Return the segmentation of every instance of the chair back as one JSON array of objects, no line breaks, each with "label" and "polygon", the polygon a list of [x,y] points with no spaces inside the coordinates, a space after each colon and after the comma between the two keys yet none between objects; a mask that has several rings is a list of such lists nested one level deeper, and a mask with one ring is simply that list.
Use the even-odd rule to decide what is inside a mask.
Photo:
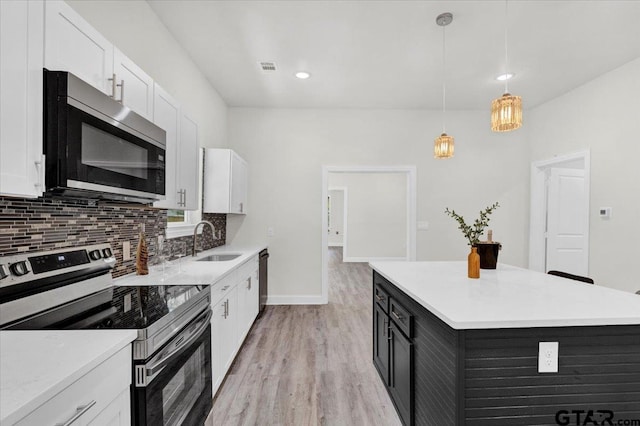
[{"label": "chair back", "polygon": [[572,274],[560,271],[552,270],[547,272],[549,273],[548,274],[561,277],[579,281],[591,284],[594,284],[594,280],[588,277],[585,277]]}]

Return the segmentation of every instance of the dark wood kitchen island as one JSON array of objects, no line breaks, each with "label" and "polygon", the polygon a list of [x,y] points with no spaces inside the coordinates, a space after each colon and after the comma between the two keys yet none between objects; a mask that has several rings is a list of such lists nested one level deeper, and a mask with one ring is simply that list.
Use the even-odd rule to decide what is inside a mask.
[{"label": "dark wood kitchen island", "polygon": [[[404,424],[448,426],[585,425],[640,424],[640,296],[501,264],[496,270],[482,270],[480,279],[467,279],[465,262],[373,262],[373,360]],[[539,372],[539,367],[553,369],[554,354],[539,348],[540,342],[557,342],[557,372]]]}]

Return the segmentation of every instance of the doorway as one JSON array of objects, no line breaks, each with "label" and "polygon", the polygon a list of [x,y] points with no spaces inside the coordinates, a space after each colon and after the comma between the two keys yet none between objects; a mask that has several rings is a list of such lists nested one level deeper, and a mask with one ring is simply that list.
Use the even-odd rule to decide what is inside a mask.
[{"label": "doorway", "polygon": [[551,270],[557,270],[587,277],[589,270],[589,251],[590,153],[586,151],[578,153],[555,157],[551,159],[532,163],[531,180],[531,202],[529,268],[545,273]]},{"label": "doorway", "polygon": [[343,247],[344,245],[346,230],[346,224],[348,217],[347,205],[348,205],[348,187],[331,187],[330,185],[328,192],[328,200],[327,198],[328,208],[327,214],[328,222],[328,247]]},{"label": "doorway", "polygon": [[322,293],[323,303],[328,303],[328,270],[330,233],[335,231],[335,223],[331,226],[331,210],[335,209],[336,194],[331,195],[330,189],[346,189],[343,194],[349,194],[343,198],[342,261],[363,263],[379,260],[415,260],[416,246],[416,166],[358,166],[354,167],[322,166]]}]

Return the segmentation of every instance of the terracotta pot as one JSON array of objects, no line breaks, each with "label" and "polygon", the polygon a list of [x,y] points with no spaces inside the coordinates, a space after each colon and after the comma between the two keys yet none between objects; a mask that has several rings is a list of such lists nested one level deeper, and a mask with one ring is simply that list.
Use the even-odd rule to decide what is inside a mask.
[{"label": "terracotta pot", "polygon": [[502,246],[499,242],[480,242],[475,245],[477,249],[480,259],[480,269],[496,269],[497,262],[499,250],[501,250]]}]

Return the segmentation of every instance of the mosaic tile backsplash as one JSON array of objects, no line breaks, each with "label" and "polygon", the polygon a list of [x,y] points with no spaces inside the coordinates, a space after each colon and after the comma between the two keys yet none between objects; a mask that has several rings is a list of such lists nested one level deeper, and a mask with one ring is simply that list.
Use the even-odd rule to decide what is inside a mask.
[{"label": "mosaic tile backsplash", "polygon": [[[99,204],[93,205],[85,200],[64,199],[46,196],[36,199],[25,199],[0,197],[0,257],[21,252],[42,251],[100,243],[110,243],[117,260],[113,273],[113,278],[135,272],[135,258],[140,224],[145,224],[145,236],[149,251],[151,264],[156,264],[157,236],[161,235],[166,236],[167,216],[166,211],[145,206],[131,205]],[[198,238],[198,251],[224,245],[226,238],[226,214],[203,214],[203,219],[212,222],[217,231],[221,232],[221,238],[214,240],[210,227],[204,227],[203,233]],[[190,255],[192,248],[192,236],[166,240],[170,252],[173,256],[184,249]],[[122,244],[125,240],[131,242],[131,260],[123,261]]]}]

